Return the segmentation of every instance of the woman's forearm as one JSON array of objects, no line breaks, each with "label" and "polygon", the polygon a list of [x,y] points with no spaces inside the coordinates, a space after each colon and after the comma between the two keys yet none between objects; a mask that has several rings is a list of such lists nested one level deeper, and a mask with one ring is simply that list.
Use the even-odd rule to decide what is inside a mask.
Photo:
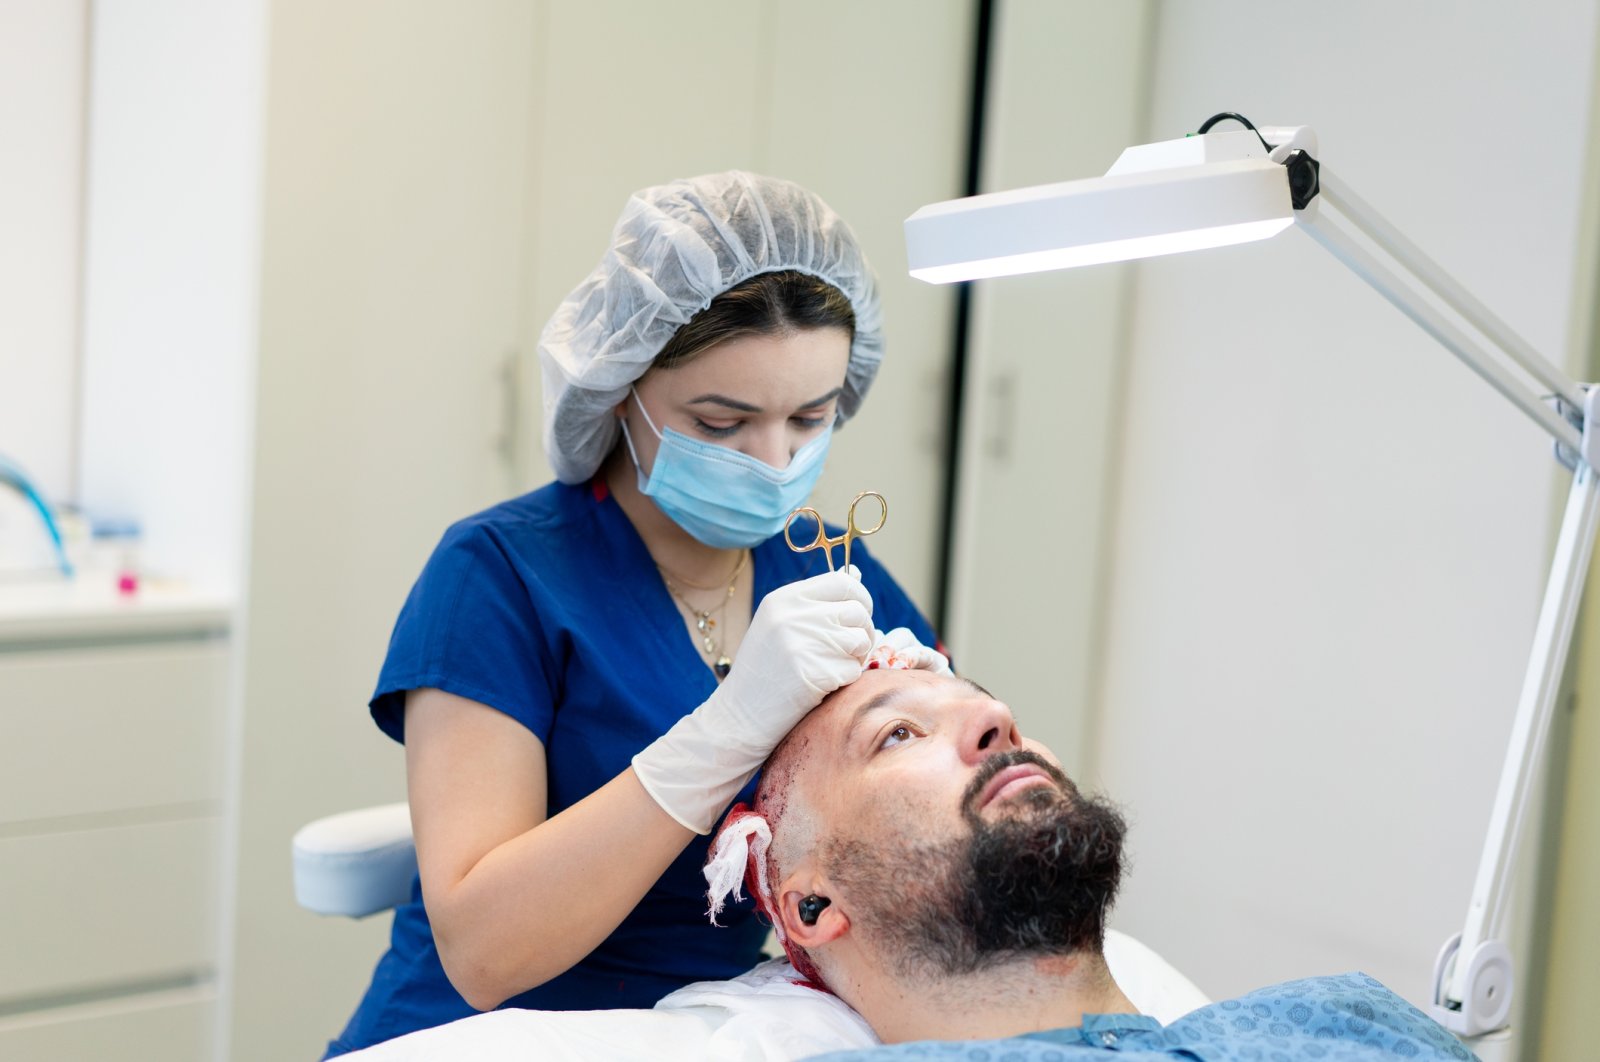
[{"label": "woman's forearm", "polygon": [[423,898],[444,971],[454,987],[474,1008],[489,1009],[558,975],[576,964],[615,929],[694,836],[652,800],[629,768],[578,803],[547,819],[549,767],[543,742],[523,724],[485,704],[437,689],[416,689],[407,693],[405,707],[407,779]]},{"label": "woman's forearm", "polygon": [[572,967],[611,934],[695,835],[665,814],[628,769],[580,802],[487,852],[461,876],[431,896],[424,880],[424,897],[443,966],[452,984],[475,1009],[486,1010],[547,981]]}]

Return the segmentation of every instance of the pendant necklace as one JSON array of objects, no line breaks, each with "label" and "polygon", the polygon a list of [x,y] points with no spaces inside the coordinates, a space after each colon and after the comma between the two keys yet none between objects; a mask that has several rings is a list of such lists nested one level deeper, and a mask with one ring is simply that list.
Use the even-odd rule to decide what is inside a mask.
[{"label": "pendant necklace", "polygon": [[665,568],[658,564],[656,565],[671,596],[691,614],[700,637],[702,648],[712,662],[712,670],[719,681],[727,677],[732,667],[732,660],[722,652],[723,641],[719,621],[723,616],[727,605],[736,592],[737,581],[750,555],[748,550],[743,550],[730,578],[725,594],[714,607],[702,610],[687,600],[679,590],[679,586],[689,589],[704,591],[719,590],[720,586],[699,586],[680,579],[676,584]]}]

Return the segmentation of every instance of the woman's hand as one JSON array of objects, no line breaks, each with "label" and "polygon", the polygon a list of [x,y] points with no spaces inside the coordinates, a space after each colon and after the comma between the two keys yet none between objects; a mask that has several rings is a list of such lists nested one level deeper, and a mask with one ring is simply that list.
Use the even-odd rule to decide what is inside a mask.
[{"label": "woman's hand", "polygon": [[875,632],[874,643],[864,666],[868,670],[880,668],[888,669],[925,670],[937,675],[948,676],[953,674],[948,658],[933,648],[923,645],[912,631],[905,627],[899,627],[886,632]]},{"label": "woman's hand", "polygon": [[644,788],[673,819],[702,835],[709,833],[728,804],[792,727],[828,694],[859,677],[875,639],[870,596],[857,577],[847,572],[833,572],[788,584],[765,596],[742,640],[733,669],[713,696],[632,759],[634,771]]}]

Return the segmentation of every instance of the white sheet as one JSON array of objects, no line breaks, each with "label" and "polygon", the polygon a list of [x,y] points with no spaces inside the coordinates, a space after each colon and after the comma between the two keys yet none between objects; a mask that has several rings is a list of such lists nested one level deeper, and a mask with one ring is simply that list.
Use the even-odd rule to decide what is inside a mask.
[{"label": "white sheet", "polygon": [[[734,1062],[789,1062],[828,1051],[877,1045],[877,1040],[863,1019],[836,997],[794,983],[797,976],[786,960],[771,960],[730,981],[695,983],[664,998],[654,1009],[563,1012],[514,1010],[494,1011],[402,1037],[344,1057],[355,1062],[454,1062],[459,1059],[495,1062],[536,1059],[542,1062],[588,1062],[596,1059]],[[1210,1001],[1191,983],[1144,944],[1115,930],[1107,932],[1106,957],[1114,979],[1139,1010],[1167,1023]]]}]

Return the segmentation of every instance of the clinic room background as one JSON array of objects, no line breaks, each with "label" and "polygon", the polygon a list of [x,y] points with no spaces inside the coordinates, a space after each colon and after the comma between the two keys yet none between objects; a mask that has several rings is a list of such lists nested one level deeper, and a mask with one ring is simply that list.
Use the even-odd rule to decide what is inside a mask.
[{"label": "clinic room background", "polygon": [[[1076,776],[1129,807],[1134,870],[1113,918],[1219,999],[1271,981],[1360,967],[1422,1004],[1433,954],[1464,916],[1543,583],[1559,500],[1546,439],[1303,236],[1132,265],[1012,278],[959,292],[908,278],[901,222],[925,202],[1102,173],[1125,145],[1180,136],[1218,110],[1317,127],[1326,161],[1549,357],[1594,380],[1600,240],[1600,0],[1284,3],[1267,0],[683,0],[472,0],[468,3],[280,0],[2,0],[0,21],[0,447],[50,499],[81,509],[78,576],[38,575],[34,516],[0,483],[0,1058],[106,1048],[122,1058],[310,1058],[344,1021],[383,949],[388,919],[324,920],[295,906],[288,838],[319,815],[405,799],[403,751],[373,728],[365,707],[398,606],[441,531],[460,516],[547,481],[534,339],[556,301],[590,269],[629,190],[734,166],[799,180],[850,219],[881,279],[889,347],[871,405],[840,434],[816,499],[832,515],[864,488],[887,495],[892,516],[873,544],[940,630],[958,669],[1003,694]],[[1586,1002],[1600,993],[1600,627],[1584,621],[1526,849],[1514,938],[1525,1058],[1580,1058]]]}]

